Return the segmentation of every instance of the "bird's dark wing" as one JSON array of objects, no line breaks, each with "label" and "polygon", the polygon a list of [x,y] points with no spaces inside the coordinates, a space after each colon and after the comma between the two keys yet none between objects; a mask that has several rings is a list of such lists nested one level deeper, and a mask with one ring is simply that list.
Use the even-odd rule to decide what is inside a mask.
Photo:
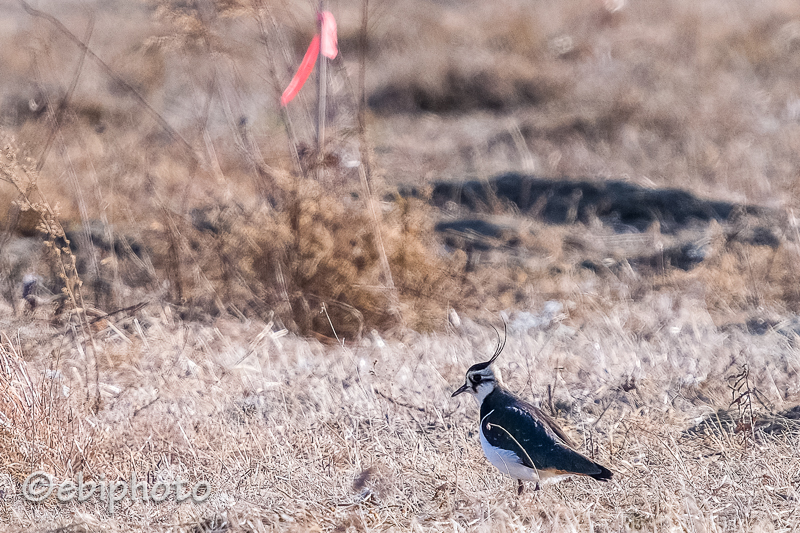
[{"label": "bird's dark wing", "polygon": [[568,446],[576,450],[577,446],[572,440],[557,424],[555,420],[545,413],[533,405],[521,400],[518,400],[522,407],[530,412],[534,417],[539,419],[560,439]]},{"label": "bird's dark wing", "polygon": [[511,450],[517,454],[524,465],[539,470],[553,471],[562,474],[582,474],[601,479],[607,479],[611,477],[610,471],[571,448],[569,439],[553,420],[531,405],[515,399],[513,403],[505,403],[484,414],[481,422],[484,435],[490,445]]}]

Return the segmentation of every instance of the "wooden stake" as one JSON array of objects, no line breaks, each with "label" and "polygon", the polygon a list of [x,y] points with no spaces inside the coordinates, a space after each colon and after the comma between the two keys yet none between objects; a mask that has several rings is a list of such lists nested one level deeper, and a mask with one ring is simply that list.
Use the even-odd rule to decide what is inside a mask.
[{"label": "wooden stake", "polygon": [[[324,173],[324,156],[325,134],[326,111],[327,89],[327,59],[321,52],[318,56],[318,70],[317,68],[318,91],[317,95],[318,99],[317,134],[317,179],[322,180]],[[320,0],[318,14],[327,10],[327,0]],[[321,19],[316,24],[321,25]],[[320,25],[319,32],[321,35],[321,27]]]}]

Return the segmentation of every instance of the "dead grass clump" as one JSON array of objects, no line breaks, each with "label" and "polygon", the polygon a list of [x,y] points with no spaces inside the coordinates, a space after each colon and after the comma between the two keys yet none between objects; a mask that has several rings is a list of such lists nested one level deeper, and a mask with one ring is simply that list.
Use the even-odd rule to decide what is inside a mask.
[{"label": "dead grass clump", "polygon": [[58,477],[68,477],[88,466],[94,453],[95,436],[92,427],[87,423],[85,405],[74,401],[70,388],[66,386],[60,369],[47,369],[47,377],[29,373],[28,365],[9,337],[4,334],[0,340],[0,460],[9,474],[21,484],[30,473],[40,469]]},{"label": "dead grass clump", "polygon": [[[398,325],[398,310],[408,325],[429,329],[436,314],[443,318],[448,288],[452,289],[445,261],[431,255],[431,222],[424,206],[403,201],[392,206],[376,229],[360,198],[332,195],[317,181],[298,179],[294,183],[286,182],[277,207],[231,205],[196,208],[187,218],[167,215],[151,240],[154,266],[169,280],[169,297],[179,305],[185,317],[216,316],[223,313],[258,316],[266,320],[273,313],[288,326],[306,334],[315,332],[331,338],[356,339],[367,328],[385,329]],[[377,230],[382,232],[395,289],[390,287],[381,264],[376,236]],[[393,294],[396,290],[401,309],[395,309]]]}]

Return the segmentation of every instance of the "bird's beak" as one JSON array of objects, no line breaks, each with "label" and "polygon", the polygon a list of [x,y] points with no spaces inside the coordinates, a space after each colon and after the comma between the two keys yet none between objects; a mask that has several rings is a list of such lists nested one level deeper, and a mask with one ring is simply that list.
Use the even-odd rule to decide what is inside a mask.
[{"label": "bird's beak", "polygon": [[451,397],[454,397],[460,394],[465,392],[469,389],[469,385],[466,383],[463,385],[458,389],[454,392],[452,393]]}]

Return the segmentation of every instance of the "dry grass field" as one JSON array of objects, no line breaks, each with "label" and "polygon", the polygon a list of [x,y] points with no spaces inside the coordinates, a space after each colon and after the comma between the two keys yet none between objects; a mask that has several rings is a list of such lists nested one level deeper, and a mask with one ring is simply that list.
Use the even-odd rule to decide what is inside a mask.
[{"label": "dry grass field", "polygon": [[[796,211],[800,210],[800,4],[794,1],[640,0],[498,1],[373,0],[366,4],[328,1],[339,25],[340,56],[329,64],[325,152],[317,153],[314,79],[285,110],[277,104],[314,31],[316,2],[233,0],[110,2],[0,2],[0,521],[8,531],[96,532],[103,531],[795,531],[800,529],[800,240]],[[586,453],[614,471],[611,483],[576,479],[522,495],[485,460],[478,441],[476,405],[465,397],[450,398],[468,367],[491,354],[502,320],[508,324],[508,343],[498,362],[509,388],[556,417]],[[38,470],[56,481],[84,480],[210,483],[205,501],[106,501],[26,501],[25,479]]]},{"label": "dry grass field", "polygon": [[[325,346],[252,321],[218,320],[213,327],[183,323],[166,309],[149,308],[139,313],[140,324],[97,339],[102,407],[96,414],[80,408],[87,390],[94,391],[90,369],[58,328],[20,327],[16,338],[4,338],[4,366],[25,369],[35,385],[7,382],[5,412],[15,414],[13,426],[3,429],[3,522],[27,529],[70,531],[133,530],[228,531],[623,531],[789,531],[796,528],[800,475],[798,413],[785,408],[799,399],[797,335],[771,330],[758,337],[736,328],[720,332],[698,302],[677,303],[666,295],[638,306],[625,306],[581,328],[571,328],[565,314],[539,315],[544,324],[529,329],[531,316],[511,314],[509,342],[499,364],[511,389],[552,409],[586,451],[612,468],[616,476],[608,485],[580,479],[516,496],[515,484],[499,475],[484,459],[477,438],[477,409],[471,400],[449,399],[467,367],[492,351],[495,332],[466,320],[454,331],[384,341],[375,333],[353,347]],[[128,480],[132,471],[151,480],[210,480],[213,494],[203,504],[120,502],[113,517],[96,497],[86,502],[29,504],[18,495],[22,480],[35,469],[50,471],[57,479],[74,479],[78,470],[88,477]],[[731,399],[749,391],[754,418],[745,405],[725,410]],[[747,385],[734,389],[734,379],[745,364],[751,369]],[[9,407],[9,391],[35,401]],[[634,319],[647,335],[630,330]]]}]

